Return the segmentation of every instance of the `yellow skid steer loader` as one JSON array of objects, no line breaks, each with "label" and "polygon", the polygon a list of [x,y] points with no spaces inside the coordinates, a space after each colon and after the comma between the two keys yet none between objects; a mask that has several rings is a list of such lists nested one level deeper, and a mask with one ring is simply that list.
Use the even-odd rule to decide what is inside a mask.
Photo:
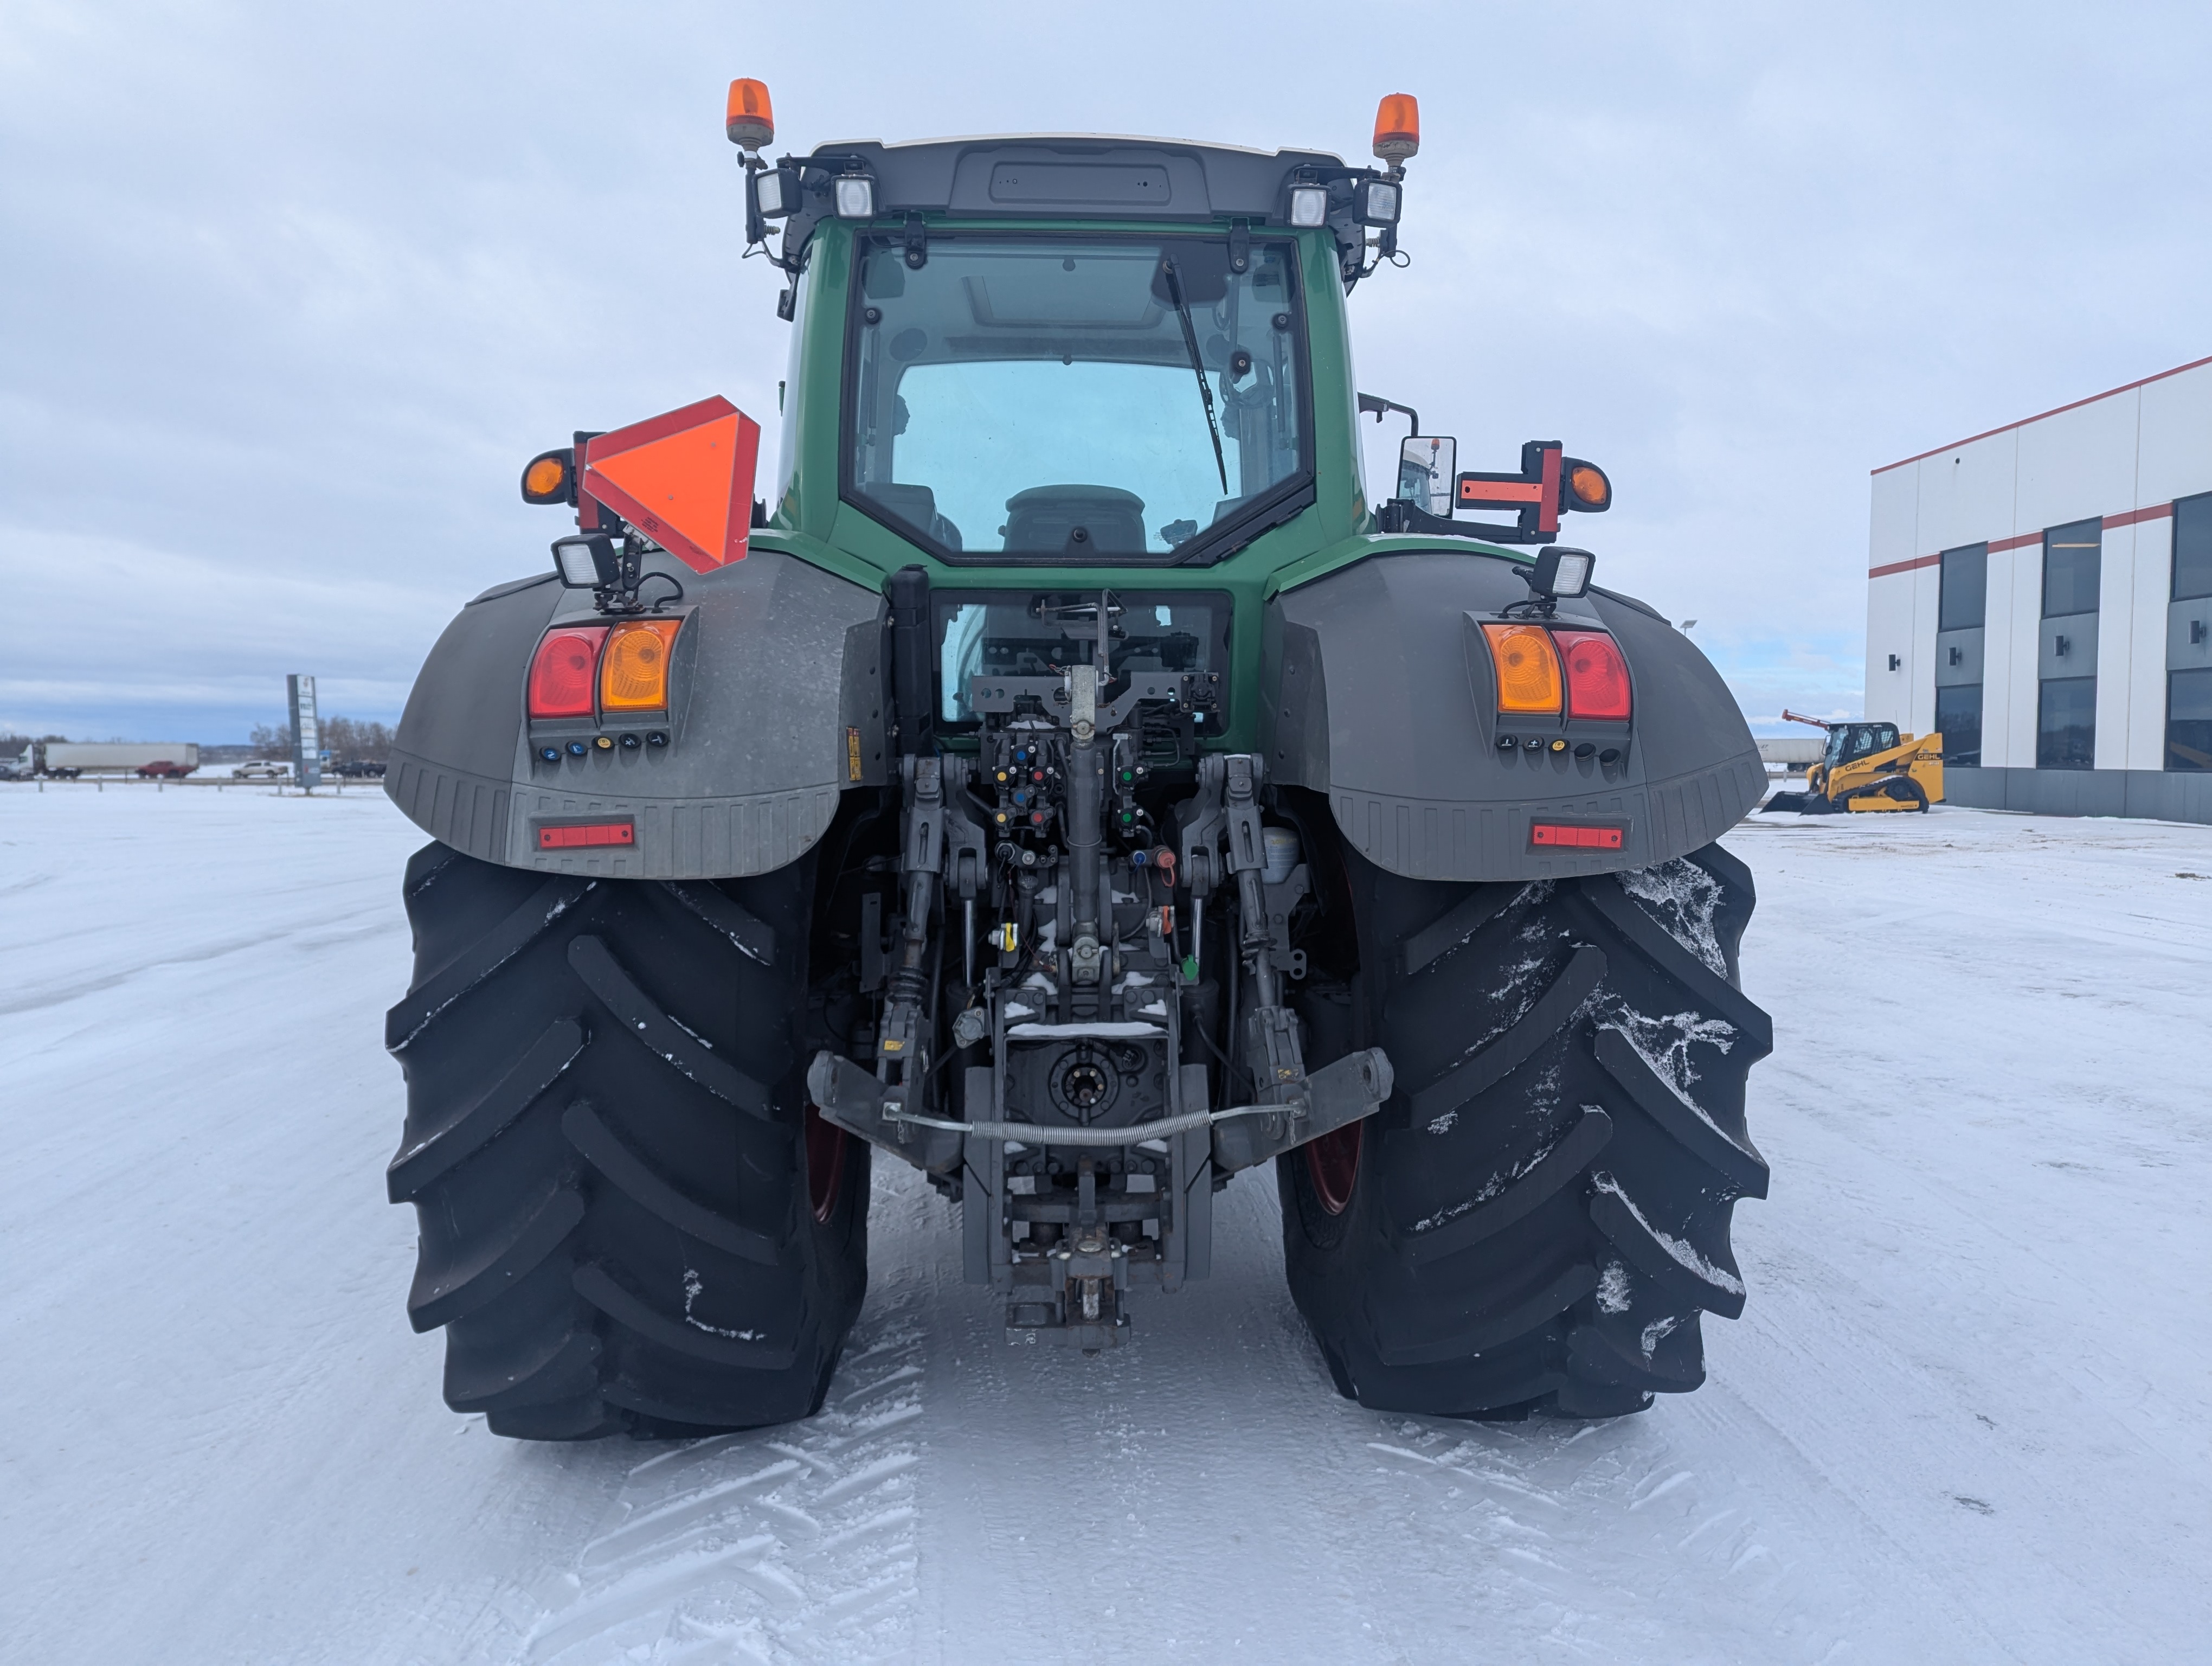
[{"label": "yellow skid steer loader", "polygon": [[1821,759],[1806,770],[1806,791],[1776,793],[1762,806],[1765,811],[1820,814],[1840,812],[1923,811],[1943,799],[1942,735],[1939,733],[1920,737],[1899,733],[1895,724],[1884,722],[1829,723],[1784,710],[1784,718],[1823,728],[1828,741]]}]

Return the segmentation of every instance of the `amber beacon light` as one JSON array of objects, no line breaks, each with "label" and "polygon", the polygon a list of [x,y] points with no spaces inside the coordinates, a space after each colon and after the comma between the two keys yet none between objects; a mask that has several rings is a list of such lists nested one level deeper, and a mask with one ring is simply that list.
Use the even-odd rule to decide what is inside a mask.
[{"label": "amber beacon light", "polygon": [[726,108],[726,131],[730,142],[754,153],[772,142],[775,131],[770,95],[764,83],[757,79],[742,78],[731,82]]},{"label": "amber beacon light", "polygon": [[1414,95],[1402,93],[1385,95],[1380,102],[1373,137],[1373,154],[1379,159],[1395,167],[1412,158],[1419,149],[1419,123],[1418,102]]}]

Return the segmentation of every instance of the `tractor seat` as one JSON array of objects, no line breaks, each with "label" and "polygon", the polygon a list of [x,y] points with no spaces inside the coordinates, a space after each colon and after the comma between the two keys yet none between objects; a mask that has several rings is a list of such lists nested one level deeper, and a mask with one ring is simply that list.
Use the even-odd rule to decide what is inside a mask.
[{"label": "tractor seat", "polygon": [[[1006,551],[1035,554],[1079,553],[1095,556],[1130,556],[1145,554],[1144,501],[1133,492],[1110,487],[1080,484],[1060,484],[1025,489],[1007,500],[1008,520],[1001,531]],[[1074,538],[1079,528],[1085,537]]]}]

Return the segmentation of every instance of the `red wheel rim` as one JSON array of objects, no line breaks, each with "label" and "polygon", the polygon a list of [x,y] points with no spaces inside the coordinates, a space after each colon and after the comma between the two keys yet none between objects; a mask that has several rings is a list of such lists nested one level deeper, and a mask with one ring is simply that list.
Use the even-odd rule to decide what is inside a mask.
[{"label": "red wheel rim", "polygon": [[1361,1153],[1364,1122],[1355,1122],[1311,1141],[1304,1147],[1309,1177],[1319,1202],[1328,1215],[1340,1215],[1348,1207],[1358,1177]]},{"label": "red wheel rim", "polygon": [[805,1154],[810,1203],[816,1221],[827,1224],[836,1209],[842,1181],[848,1136],[844,1130],[823,1120],[817,1109],[810,1104],[805,1109]]}]

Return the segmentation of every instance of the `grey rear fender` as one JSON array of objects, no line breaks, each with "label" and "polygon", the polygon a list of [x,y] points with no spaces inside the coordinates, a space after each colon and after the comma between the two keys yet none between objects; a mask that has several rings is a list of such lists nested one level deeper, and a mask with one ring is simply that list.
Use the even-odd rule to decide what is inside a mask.
[{"label": "grey rear fender", "polygon": [[[672,706],[663,718],[530,725],[526,708],[530,661],[549,625],[609,623],[591,611],[589,593],[566,588],[550,575],[493,587],[465,607],[434,645],[411,690],[391,755],[386,792],[423,831],[478,859],[516,867],[632,878],[733,878],[769,872],[797,860],[829,827],[845,788],[884,782],[883,597],[757,542],[744,560],[702,575],[653,556],[647,569],[668,571],[683,584],[685,599],[662,617],[684,617],[672,662]],[[615,824],[630,822],[634,845],[542,850],[540,828],[568,823]],[[538,756],[547,744],[562,751],[557,763]],[[586,756],[568,756],[569,740],[583,740]]]},{"label": "grey rear fender", "polygon": [[[1273,780],[1326,793],[1338,828],[1354,848],[1387,871],[1413,879],[1458,881],[1522,880],[1641,868],[1690,853],[1723,833],[1756,805],[1765,788],[1765,770],[1740,709],[1716,670],[1692,642],[1640,602],[1601,592],[1559,605],[1555,626],[1604,629],[1615,637],[1631,672],[1633,714],[1626,726],[1501,718],[1480,623],[1530,596],[1518,562],[1486,554],[1422,551],[1376,556],[1279,595],[1267,607],[1262,746]],[[1621,826],[1619,850],[1559,849],[1531,843],[1537,821]]]}]

